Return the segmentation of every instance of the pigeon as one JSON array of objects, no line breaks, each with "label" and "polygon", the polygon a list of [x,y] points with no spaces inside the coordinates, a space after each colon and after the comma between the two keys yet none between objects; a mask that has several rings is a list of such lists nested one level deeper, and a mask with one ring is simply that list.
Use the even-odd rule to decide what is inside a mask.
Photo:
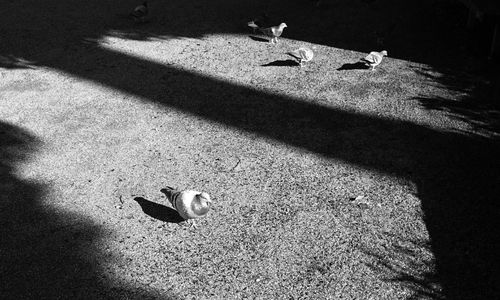
[{"label": "pigeon", "polygon": [[313,0],[311,1],[315,3],[313,4],[317,7],[318,7],[322,4],[322,0]]},{"label": "pigeon", "polygon": [[253,19],[253,20],[247,23],[247,25],[253,29],[253,33],[254,33],[260,28],[264,28],[268,26],[269,22],[269,17],[265,12],[261,17]]},{"label": "pigeon", "polygon": [[247,25],[252,28],[254,33],[255,33],[256,30],[260,28],[259,27],[256,22],[255,20],[248,22]]},{"label": "pigeon", "polygon": [[287,54],[297,59],[298,62],[301,68],[303,66],[303,62],[307,62],[312,60],[314,56],[314,54],[312,50],[306,47],[300,47],[299,49],[292,51],[288,53]]},{"label": "pigeon", "polygon": [[280,37],[282,33],[284,28],[287,27],[286,23],[282,23],[278,26],[274,26],[265,28],[260,27],[254,22],[256,21],[250,21],[249,23],[248,21],[248,26],[261,31],[262,33],[271,38],[270,42],[273,43],[277,43],[278,39],[278,37]]},{"label": "pigeon", "polygon": [[207,192],[200,192],[192,190],[186,190],[180,191],[175,189],[171,187],[168,187],[161,190],[167,197],[173,207],[185,221],[186,223],[190,224],[190,227],[196,227],[194,219],[201,218],[207,214],[212,204],[210,197]]},{"label": "pigeon", "polygon": [[148,10],[148,6],[147,1],[144,1],[142,4],[137,6],[130,14],[131,17],[137,22],[143,22],[145,21],[149,11]]},{"label": "pigeon", "polygon": [[381,63],[384,56],[387,56],[388,54],[386,50],[384,50],[380,52],[376,52],[374,51],[369,53],[365,58],[361,59],[361,61],[365,63],[368,66],[372,67],[372,70],[375,70],[375,67]]}]

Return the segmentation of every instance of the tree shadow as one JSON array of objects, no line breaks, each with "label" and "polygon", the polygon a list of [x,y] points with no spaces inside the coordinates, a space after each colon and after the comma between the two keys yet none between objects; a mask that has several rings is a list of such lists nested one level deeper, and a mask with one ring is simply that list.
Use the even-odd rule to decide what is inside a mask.
[{"label": "tree shadow", "polygon": [[22,59],[20,59],[11,55],[7,56],[1,56],[0,54],[0,68],[9,69],[32,69],[33,67],[31,66],[32,62],[26,61]]},{"label": "tree shadow", "polygon": [[[139,29],[123,20],[107,18],[113,8],[99,1],[71,3],[56,0],[40,1],[11,1],[4,6],[12,12],[1,19],[3,28],[12,27],[0,45],[0,55],[34,62],[38,65],[56,69],[142,98],[155,103],[241,130],[257,134],[314,153],[415,182],[431,241],[429,246],[435,258],[435,272],[412,274],[401,278],[423,288],[430,282],[437,281],[442,287],[442,296],[451,299],[494,299],[500,297],[500,267],[496,258],[500,250],[498,201],[500,170],[498,141],[463,133],[442,131],[417,124],[341,110],[312,103],[308,100],[268,93],[105,49],[98,45],[99,40],[108,35],[137,39],[194,37],[202,39],[205,34],[238,32],[241,21],[258,11],[251,2],[243,2],[236,7],[227,0],[222,0],[215,3],[176,1],[157,3],[158,22],[144,25]],[[80,258],[84,248],[85,254],[97,257],[96,249],[84,247],[71,237],[90,233],[90,240],[99,235],[99,229],[88,223],[74,227],[64,227],[70,217],[42,209],[37,201],[43,188],[23,181],[14,175],[14,162],[3,163],[1,177],[14,185],[15,193],[3,187],[5,194],[19,195],[14,202],[4,201],[2,236],[7,236],[6,243],[2,242],[2,274],[6,296],[38,295],[49,298],[61,295],[108,295],[109,281],[97,283],[91,280],[99,273],[95,266]],[[449,55],[462,44],[456,38],[461,31],[453,27],[465,19],[463,11],[452,4],[451,11],[457,13],[446,23],[438,17],[449,11],[444,2],[432,1],[419,5],[419,1],[377,1],[363,8],[345,1],[331,3],[332,10],[303,13],[297,0],[283,10],[283,17],[297,17],[296,27],[284,33],[285,37],[359,51],[369,51],[382,44],[399,58],[432,64],[456,64],[458,54]],[[17,142],[1,142],[6,154]],[[62,233],[54,235],[36,230],[45,227]],[[278,11],[279,1],[270,1],[269,8]],[[422,23],[421,15],[429,16],[429,22]],[[142,82],[155,82],[145,90]],[[104,63],[115,66],[111,72]],[[13,130],[12,126],[3,124],[4,128]],[[379,256],[379,261],[384,262],[385,256]]]},{"label": "tree shadow", "polygon": [[[101,50],[95,56],[113,64],[115,72],[129,74],[126,78],[117,79],[102,72],[88,72],[83,65],[67,64],[56,65],[58,69],[108,86],[124,92],[140,96],[150,101],[241,130],[250,132],[328,157],[344,161],[417,183],[418,195],[425,215],[424,219],[431,237],[431,247],[436,259],[436,272],[431,279],[438,278],[446,297],[452,299],[464,299],[471,295],[481,295],[476,299],[492,299],[499,295],[496,275],[500,269],[495,260],[500,248],[498,237],[499,203],[494,200],[499,192],[499,159],[497,154],[500,149],[497,141],[463,133],[441,131],[409,122],[381,118],[327,107],[296,98],[268,93],[237,85],[198,74],[128,57],[111,51]],[[158,82],[145,90],[136,78],[141,78],[143,82]],[[467,258],[470,247],[475,249],[473,262]],[[474,265],[474,261],[484,261],[479,268]]]},{"label": "tree shadow", "polygon": [[378,274],[382,274],[384,280],[405,286],[414,292],[408,299],[443,299],[444,297],[440,281],[435,271],[436,263],[432,258],[432,251],[431,244],[425,240],[414,240],[410,237],[397,236],[389,233],[385,235],[392,243],[381,252],[371,248],[361,250],[369,256],[375,258],[374,262],[368,266]]},{"label": "tree shadow", "polygon": [[415,71],[445,86],[454,93],[447,97],[416,97],[412,100],[417,101],[426,109],[446,112],[450,116],[455,119],[468,123],[471,129],[496,138],[500,138],[500,103],[498,100],[500,97],[500,76],[493,77],[481,75],[455,74],[444,74],[440,76],[433,75],[433,70],[427,70],[424,69]]},{"label": "tree shadow", "polygon": [[[152,39],[200,38],[213,33],[248,33],[252,30],[244,25],[256,15],[272,15],[276,23],[289,20],[293,21],[282,35],[286,38],[363,52],[367,52],[383,48],[390,50],[391,57],[430,64],[456,66],[456,58],[465,42],[463,38],[466,31],[467,10],[459,3],[447,1],[405,1],[389,0],[370,3],[353,3],[347,0],[330,2],[329,7],[319,10],[302,0],[290,1],[285,8],[279,0],[261,1],[241,1],[236,5],[228,0],[221,0],[211,3],[186,2],[176,1],[150,3],[151,22],[139,26],[129,19],[118,16],[128,14],[138,2],[129,0],[124,2],[91,0],[87,5],[56,0],[48,0],[47,5],[42,5],[31,0],[5,2],[4,9],[12,13],[6,14],[2,23],[15,25],[3,34],[0,55],[27,59],[41,63],[53,56],[64,56],[64,53],[57,53],[57,47],[67,51],[81,46],[84,39],[99,41],[105,35],[145,41]],[[267,42],[269,40],[250,36],[258,41]],[[426,22],[421,22],[421,15],[426,15]]]},{"label": "tree shadow", "polygon": [[42,144],[35,136],[16,126],[0,121],[0,234],[1,238],[0,249],[0,299],[45,299],[78,298],[109,299],[129,298],[140,299],[164,296],[168,299],[175,299],[175,295],[162,295],[150,288],[133,288],[115,278],[103,277],[100,265],[95,262],[106,256],[96,246],[105,233],[101,227],[85,217],[74,213],[62,212],[42,203],[41,199],[49,187],[34,181],[27,181],[17,176],[17,165],[26,162]]},{"label": "tree shadow", "polygon": [[185,220],[179,215],[177,211],[169,207],[156,203],[150,201],[142,197],[137,197],[133,199],[139,203],[144,213],[156,219],[164,222],[175,223],[179,223]]}]

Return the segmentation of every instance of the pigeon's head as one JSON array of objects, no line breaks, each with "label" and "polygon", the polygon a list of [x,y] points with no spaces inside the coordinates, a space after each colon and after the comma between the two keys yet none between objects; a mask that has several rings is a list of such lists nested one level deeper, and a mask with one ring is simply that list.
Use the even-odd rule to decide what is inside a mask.
[{"label": "pigeon's head", "polygon": [[209,194],[205,192],[202,192],[196,196],[200,202],[200,203],[208,205],[212,203],[212,199],[211,201]]},{"label": "pigeon's head", "polygon": [[282,23],[279,25],[280,29],[283,29],[288,26],[287,25],[286,23]]},{"label": "pigeon's head", "polygon": [[388,56],[388,52],[385,50],[384,50],[380,52],[383,56]]}]

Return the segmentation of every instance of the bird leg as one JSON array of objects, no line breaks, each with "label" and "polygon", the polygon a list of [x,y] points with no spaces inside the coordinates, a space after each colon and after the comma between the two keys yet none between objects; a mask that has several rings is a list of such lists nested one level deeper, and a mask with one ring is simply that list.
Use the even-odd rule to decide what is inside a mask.
[{"label": "bird leg", "polygon": [[187,219],[185,220],[180,222],[179,225],[183,227],[187,227],[189,228],[194,227],[195,229],[197,228],[195,223],[193,219]]},{"label": "bird leg", "polygon": [[190,219],[186,220],[186,223],[189,224],[189,228],[194,227],[192,228],[197,229],[196,223],[194,219]]}]

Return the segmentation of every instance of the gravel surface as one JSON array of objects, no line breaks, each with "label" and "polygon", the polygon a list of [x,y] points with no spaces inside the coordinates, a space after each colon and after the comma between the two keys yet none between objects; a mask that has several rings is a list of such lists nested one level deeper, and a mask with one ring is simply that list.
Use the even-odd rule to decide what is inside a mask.
[{"label": "gravel surface", "polygon": [[[500,297],[497,256],[500,245],[498,239],[499,205],[493,200],[499,191],[498,105],[487,101],[488,80],[470,71],[471,59],[458,66],[453,63],[465,53],[460,47],[466,13],[452,1],[355,1],[323,1],[319,8],[309,1],[293,1],[284,9],[278,1],[167,1],[150,1],[151,17],[146,24],[135,24],[123,16],[138,3],[131,1],[21,1],[2,3],[9,12],[0,24],[0,298],[7,299],[490,299]],[[215,201],[213,209],[195,230],[178,225],[180,219],[160,190],[166,186],[207,191]],[[264,11],[288,24],[278,45],[271,45],[244,25]],[[359,68],[356,62],[370,51],[386,47],[390,54],[375,71]],[[314,48],[315,58],[301,68],[285,53],[301,46]],[[428,22],[419,23],[425,13]]]}]

